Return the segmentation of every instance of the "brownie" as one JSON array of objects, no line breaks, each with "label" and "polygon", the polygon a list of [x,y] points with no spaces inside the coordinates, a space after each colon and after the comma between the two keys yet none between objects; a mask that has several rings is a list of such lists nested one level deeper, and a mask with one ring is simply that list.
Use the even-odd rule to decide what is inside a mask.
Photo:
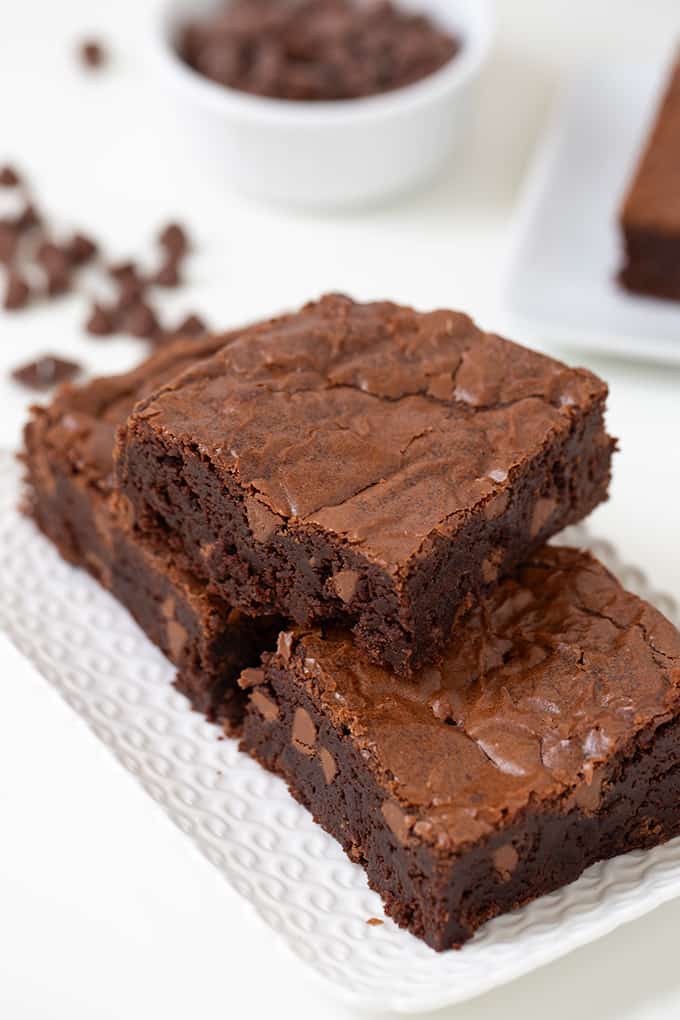
[{"label": "brownie", "polygon": [[284,777],[294,795],[366,870],[370,885],[382,895],[389,915],[437,950],[460,946],[486,921],[573,881],[591,864],[635,848],[651,847],[680,833],[680,634],[658,611],[625,590],[592,555],[576,550],[546,546],[458,622],[440,666],[425,668],[415,685],[358,658],[348,633],[334,629],[281,633],[278,651],[263,656],[264,668],[245,671],[241,682],[251,693],[241,745],[266,767]]},{"label": "brownie", "polygon": [[562,527],[583,517],[607,495],[613,446],[602,421],[608,388],[597,378],[478,329],[466,315],[445,310],[424,314],[386,302],[362,305],[332,294],[294,314],[253,329],[139,404],[120,435],[117,466],[120,486],[137,526],[167,544],[227,602],[253,615],[279,613],[303,626],[330,620],[352,627],[357,646],[373,660],[407,676],[440,652],[459,604],[488,588]]},{"label": "brownie", "polygon": [[680,175],[677,170],[680,160],[680,57],[678,57],[648,141],[620,214],[620,222],[625,248],[625,262],[619,277],[621,284],[630,291],[663,298],[680,300]]},{"label": "brownie", "polygon": [[235,729],[240,725],[244,700],[234,681],[243,668],[259,661],[260,652],[274,640],[274,620],[253,620],[206,591],[204,584],[176,563],[167,549],[155,541],[134,534],[117,504],[113,483],[113,452],[116,427],[126,419],[137,400],[202,357],[212,354],[229,339],[228,335],[201,340],[179,341],[163,349],[129,374],[97,379],[81,387],[64,386],[49,405],[35,407],[25,431],[25,459],[28,485],[27,508],[38,525],[68,561],[84,567],[127,608],[146,633],[178,667],[176,686],[189,697],[194,707],[211,717],[218,716]]}]

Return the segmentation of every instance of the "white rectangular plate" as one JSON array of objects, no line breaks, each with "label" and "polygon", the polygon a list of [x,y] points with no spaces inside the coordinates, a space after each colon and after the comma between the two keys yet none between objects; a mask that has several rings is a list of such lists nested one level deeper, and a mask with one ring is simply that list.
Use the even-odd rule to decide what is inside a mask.
[{"label": "white rectangular plate", "polygon": [[[238,751],[235,741],[217,739],[218,731],[189,710],[186,700],[171,688],[172,669],[116,602],[84,573],[69,567],[16,509],[20,473],[10,454],[0,452],[0,627],[50,682],[237,891],[336,995],[359,1007],[415,1012],[460,1002],[502,984],[595,939],[680,893],[680,839],[649,852],[636,852],[590,869],[578,882],[515,913],[492,921],[462,951],[437,954],[387,919],[381,927],[367,926],[367,918],[383,916],[379,898],[368,889],[364,874],[288,795],[284,785]],[[673,601],[649,590],[641,572],[622,566],[608,543],[592,542],[582,530],[567,536],[573,543],[589,545],[625,582],[677,620]]]},{"label": "white rectangular plate", "polygon": [[502,299],[512,330],[530,329],[542,339],[636,359],[680,364],[680,303],[633,296],[617,286],[615,277],[622,264],[622,249],[616,216],[648,134],[668,72],[668,62],[661,59],[656,66],[601,63],[578,74],[559,102],[543,144],[539,148],[520,203]]}]

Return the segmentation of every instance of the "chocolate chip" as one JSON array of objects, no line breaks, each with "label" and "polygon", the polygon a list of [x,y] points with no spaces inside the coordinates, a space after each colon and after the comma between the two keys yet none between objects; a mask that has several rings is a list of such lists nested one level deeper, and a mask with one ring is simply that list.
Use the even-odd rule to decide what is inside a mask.
[{"label": "chocolate chip", "polygon": [[48,273],[61,274],[67,274],[71,265],[71,260],[67,251],[63,249],[55,243],[51,241],[44,241],[39,246],[35,254],[35,259]]},{"label": "chocolate chip", "polygon": [[169,255],[173,255],[177,257],[184,255],[189,249],[189,242],[187,234],[184,228],[180,225],[176,223],[169,223],[162,231],[159,236],[159,242]]},{"label": "chocolate chip", "polygon": [[96,40],[93,39],[83,40],[79,47],[79,54],[82,64],[89,69],[95,70],[103,66],[107,59],[105,50],[102,44]]},{"label": "chocolate chip", "polygon": [[71,281],[68,274],[60,271],[54,271],[46,273],[46,292],[51,298],[66,293],[71,288]]},{"label": "chocolate chip", "polygon": [[25,387],[36,390],[46,390],[61,382],[71,379],[80,372],[81,368],[77,363],[68,361],[55,356],[47,355],[16,369],[12,373],[12,378]]},{"label": "chocolate chip", "polygon": [[310,714],[303,707],[298,707],[294,713],[291,737],[291,742],[296,749],[307,756],[312,756],[315,752],[315,748],[317,737],[317,728]]},{"label": "chocolate chip", "polygon": [[113,264],[108,267],[108,273],[115,281],[119,282],[132,279],[137,280],[141,279],[141,275],[136,264],[130,260],[125,261]]},{"label": "chocolate chip", "polygon": [[17,230],[22,233],[26,232],[42,225],[42,218],[35,207],[31,202],[27,202],[24,208],[14,222]]},{"label": "chocolate chip", "polygon": [[174,333],[179,337],[183,336],[188,337],[197,337],[202,336],[208,333],[208,328],[204,321],[197,314],[189,314],[178,326]]},{"label": "chocolate chip", "polygon": [[78,266],[83,265],[92,260],[96,255],[98,251],[98,245],[90,238],[85,235],[76,232],[66,246],[65,250],[72,264]]},{"label": "chocolate chip", "polygon": [[4,300],[4,308],[7,310],[17,310],[26,306],[30,297],[30,287],[21,275],[14,271],[10,271],[7,276]]},{"label": "chocolate chip", "polygon": [[89,316],[84,327],[90,335],[101,337],[111,335],[115,330],[115,315],[112,311],[97,303],[93,303],[91,307]]},{"label": "chocolate chip", "polygon": [[175,255],[171,255],[165,262],[155,275],[153,275],[150,282],[158,286],[170,288],[178,286],[181,281],[178,260]]},{"label": "chocolate chip", "polygon": [[0,262],[7,263],[11,262],[15,255],[19,240],[19,234],[14,224],[4,221],[0,221]]},{"label": "chocolate chip", "polygon": [[360,578],[359,572],[349,569],[344,569],[333,575],[331,581],[332,585],[340,599],[346,604],[350,604],[355,594]]},{"label": "chocolate chip", "polygon": [[140,338],[153,340],[157,338],[160,330],[158,319],[152,307],[142,300],[131,306],[124,318],[123,323],[124,330],[134,336]]},{"label": "chocolate chip", "polygon": [[15,169],[9,165],[5,165],[0,168],[0,187],[9,188],[17,187],[21,183],[19,175]]},{"label": "chocolate chip", "polygon": [[352,0],[307,0],[293,4],[291,0],[233,0],[227,5],[218,5],[218,11],[186,25],[179,37],[180,56],[195,70],[223,85],[259,95],[296,100],[333,100],[358,98],[408,85],[437,71],[456,55],[461,43],[426,16],[417,16],[395,3]]},{"label": "chocolate chip", "polygon": [[133,305],[138,303],[143,299],[146,289],[146,284],[144,280],[132,274],[127,276],[120,276],[118,279],[118,294],[117,307],[120,312],[124,312]]},{"label": "chocolate chip", "polygon": [[249,667],[242,671],[238,681],[240,687],[244,690],[257,687],[264,683],[265,677],[264,669],[260,667]]},{"label": "chocolate chip", "polygon": [[322,747],[319,750],[319,758],[326,783],[328,786],[332,783],[338,771],[335,759],[331,753],[326,748]]},{"label": "chocolate chip", "polygon": [[259,712],[265,721],[269,723],[277,721],[280,715],[280,710],[278,704],[271,698],[264,694],[259,690],[255,690],[251,695],[251,703]]},{"label": "chocolate chip", "polygon": [[187,641],[188,635],[186,628],[176,619],[169,619],[166,625],[166,632],[168,651],[173,662],[179,662]]}]

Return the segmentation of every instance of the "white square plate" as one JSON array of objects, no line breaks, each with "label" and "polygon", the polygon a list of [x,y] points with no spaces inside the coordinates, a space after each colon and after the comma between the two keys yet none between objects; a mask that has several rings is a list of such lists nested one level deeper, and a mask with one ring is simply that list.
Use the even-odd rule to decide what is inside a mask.
[{"label": "white square plate", "polygon": [[[457,1003],[497,987],[603,935],[680,893],[680,840],[594,866],[572,885],[485,926],[461,951],[437,954],[386,918],[382,927],[367,926],[367,918],[384,916],[378,896],[368,889],[363,872],[287,793],[285,785],[238,751],[235,741],[217,739],[218,731],[189,710],[186,700],[171,688],[173,670],[117,603],[86,574],[69,566],[16,509],[20,472],[10,455],[0,451],[0,626],[149,793],[259,915],[337,996],[359,1007],[415,1012]],[[673,601],[650,591],[640,571],[623,567],[609,544],[591,541],[584,531],[574,531],[569,540],[588,545],[631,587],[678,620]]]},{"label": "white square plate", "polygon": [[560,100],[545,138],[538,151],[521,198],[502,299],[505,313],[519,334],[530,329],[544,340],[636,359],[680,364],[680,303],[630,295],[616,285],[616,275],[622,264],[622,249],[616,216],[651,126],[670,65],[662,59],[657,66],[601,63],[578,74]]}]

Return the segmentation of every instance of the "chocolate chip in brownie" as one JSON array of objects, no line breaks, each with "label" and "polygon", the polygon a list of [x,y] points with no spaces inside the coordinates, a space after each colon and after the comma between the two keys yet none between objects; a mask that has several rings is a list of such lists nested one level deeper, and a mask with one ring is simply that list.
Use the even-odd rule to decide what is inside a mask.
[{"label": "chocolate chip in brownie", "polygon": [[47,355],[16,369],[12,372],[12,378],[25,387],[36,390],[47,390],[61,382],[69,380],[76,376],[81,370],[81,366],[77,363],[62,359],[56,356]]}]

